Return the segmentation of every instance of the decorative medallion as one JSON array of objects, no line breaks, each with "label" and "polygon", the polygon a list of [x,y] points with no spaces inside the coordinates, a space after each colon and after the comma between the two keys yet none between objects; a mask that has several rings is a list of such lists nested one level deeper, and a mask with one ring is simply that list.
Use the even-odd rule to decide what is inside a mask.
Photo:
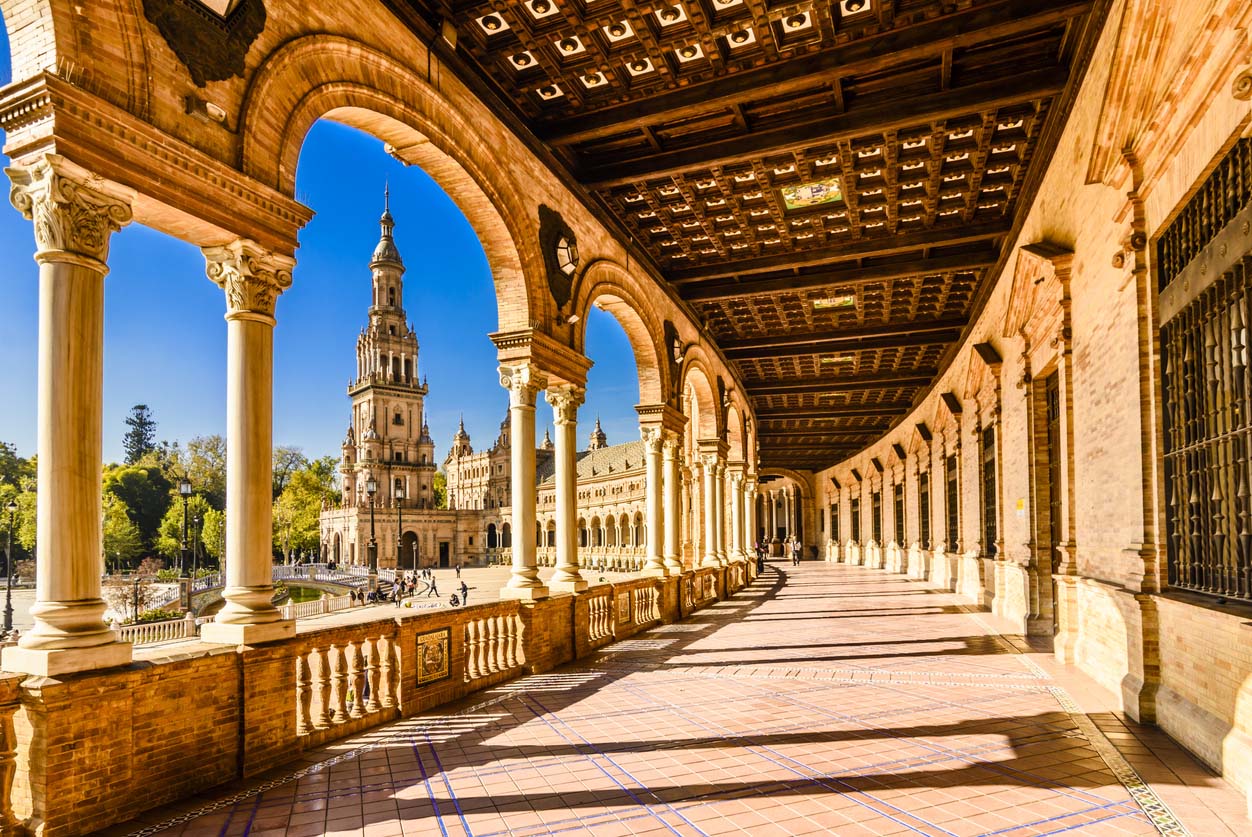
[{"label": "decorative medallion", "polygon": [[417,686],[421,686],[449,678],[450,671],[450,647],[451,629],[446,627],[441,629],[420,634],[416,636],[417,664]]},{"label": "decorative medallion", "polygon": [[632,621],[631,617],[630,596],[629,591],[620,591],[617,595],[617,621],[620,623],[628,623]]},{"label": "decorative medallion", "polygon": [[559,214],[545,205],[539,205],[539,241],[550,289],[558,308],[565,306],[570,299],[573,279],[579,265],[579,257],[575,235]]},{"label": "decorative medallion", "polygon": [[172,50],[187,68],[197,87],[205,87],[207,83],[243,75],[245,58],[250,47],[263,30],[266,22],[266,11],[262,0],[218,0],[209,4],[195,0],[143,0],[145,17],[156,27]]},{"label": "decorative medallion", "polygon": [[835,177],[781,187],[781,193],[785,207],[788,211],[803,209],[815,206],[841,201],[843,196],[840,181]]}]

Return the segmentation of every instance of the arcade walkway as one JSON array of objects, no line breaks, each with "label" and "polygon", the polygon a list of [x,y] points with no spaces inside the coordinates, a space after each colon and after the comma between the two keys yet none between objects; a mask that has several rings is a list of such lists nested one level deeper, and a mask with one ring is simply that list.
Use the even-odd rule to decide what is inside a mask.
[{"label": "arcade walkway", "polygon": [[1102,711],[1110,699],[1087,681],[993,630],[988,620],[921,583],[875,570],[808,562],[797,568],[775,561],[752,587],[691,619],[612,646],[582,664],[516,681],[446,711],[402,721],[311,755],[306,761],[229,796],[193,800],[183,809],[166,809],[106,834],[239,835],[567,835],[895,835],[1189,834],[1206,837],[1251,833],[1241,798],[1162,735]]}]

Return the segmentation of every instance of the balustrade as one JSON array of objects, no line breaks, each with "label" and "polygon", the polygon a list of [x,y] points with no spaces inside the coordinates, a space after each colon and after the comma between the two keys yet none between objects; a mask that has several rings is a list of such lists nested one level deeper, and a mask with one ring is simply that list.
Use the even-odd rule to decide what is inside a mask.
[{"label": "balustrade", "polygon": [[341,635],[325,644],[312,647],[295,658],[296,708],[296,735],[303,736],[382,712],[396,705],[398,664],[394,643],[388,634],[379,633],[379,629],[389,626],[377,624],[362,626],[356,637],[345,638]]},{"label": "balustrade", "polygon": [[591,596],[588,601],[589,614],[588,627],[589,640],[594,643],[612,636],[613,632],[613,624],[612,601],[609,593]]},{"label": "balustrade", "polygon": [[469,620],[464,626],[463,645],[465,664],[464,682],[469,682],[519,667],[526,662],[521,640],[522,634],[520,618],[514,613],[490,615]]},{"label": "balustrade", "polygon": [[659,611],[657,605],[658,601],[657,590],[652,586],[637,588],[631,591],[633,619],[636,625],[644,625],[660,618]]}]

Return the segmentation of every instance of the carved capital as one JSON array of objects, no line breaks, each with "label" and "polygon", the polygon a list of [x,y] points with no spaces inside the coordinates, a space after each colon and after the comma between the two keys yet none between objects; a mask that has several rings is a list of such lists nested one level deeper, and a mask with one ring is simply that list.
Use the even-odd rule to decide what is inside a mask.
[{"label": "carved capital", "polygon": [[701,453],[698,458],[700,463],[706,471],[716,472],[718,464],[720,463],[720,457],[714,453]]},{"label": "carved capital", "polygon": [[663,432],[661,428],[657,427],[641,427],[640,431],[645,450],[649,455],[658,455],[662,452],[663,438]]},{"label": "carved capital", "polygon": [[510,407],[535,407],[537,394],[546,387],[546,379],[533,365],[526,363],[512,366],[503,366],[499,367],[501,385],[510,392]]},{"label": "carved capital", "polygon": [[246,318],[272,321],[277,297],[291,285],[294,259],[265,249],[251,240],[239,239],[226,246],[204,248],[207,277],[225,291],[227,302],[227,318]]},{"label": "carved capital", "polygon": [[585,389],[571,385],[565,385],[548,389],[546,393],[546,400],[553,410],[554,423],[559,426],[576,423],[578,409],[584,401],[585,395]]},{"label": "carved capital", "polygon": [[47,154],[28,167],[12,167],[5,170],[11,182],[10,202],[27,219],[33,221],[38,261],[76,261],[106,273],[110,235],[132,220],[130,200],[117,194],[110,194],[105,181],[74,166],[58,155]]},{"label": "carved capital", "polygon": [[681,451],[682,443],[682,439],[677,434],[667,433],[663,441],[663,445],[662,450],[664,459],[669,460],[678,458]]}]

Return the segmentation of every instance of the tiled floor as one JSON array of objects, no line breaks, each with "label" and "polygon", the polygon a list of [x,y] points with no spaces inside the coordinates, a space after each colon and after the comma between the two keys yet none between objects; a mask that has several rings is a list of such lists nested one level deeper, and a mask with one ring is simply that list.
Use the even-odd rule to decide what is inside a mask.
[{"label": "tiled floor", "polygon": [[794,567],[776,561],[752,587],[692,618],[610,647],[583,663],[513,682],[445,711],[402,721],[320,752],[248,789],[153,813],[108,834],[219,835],[576,835],[895,835],[1190,834],[1206,837],[1252,833],[1240,797],[1155,730],[1125,723],[1109,710],[1109,698],[1086,679],[995,633],[987,615],[969,613],[954,596],[882,571],[815,563]]}]

